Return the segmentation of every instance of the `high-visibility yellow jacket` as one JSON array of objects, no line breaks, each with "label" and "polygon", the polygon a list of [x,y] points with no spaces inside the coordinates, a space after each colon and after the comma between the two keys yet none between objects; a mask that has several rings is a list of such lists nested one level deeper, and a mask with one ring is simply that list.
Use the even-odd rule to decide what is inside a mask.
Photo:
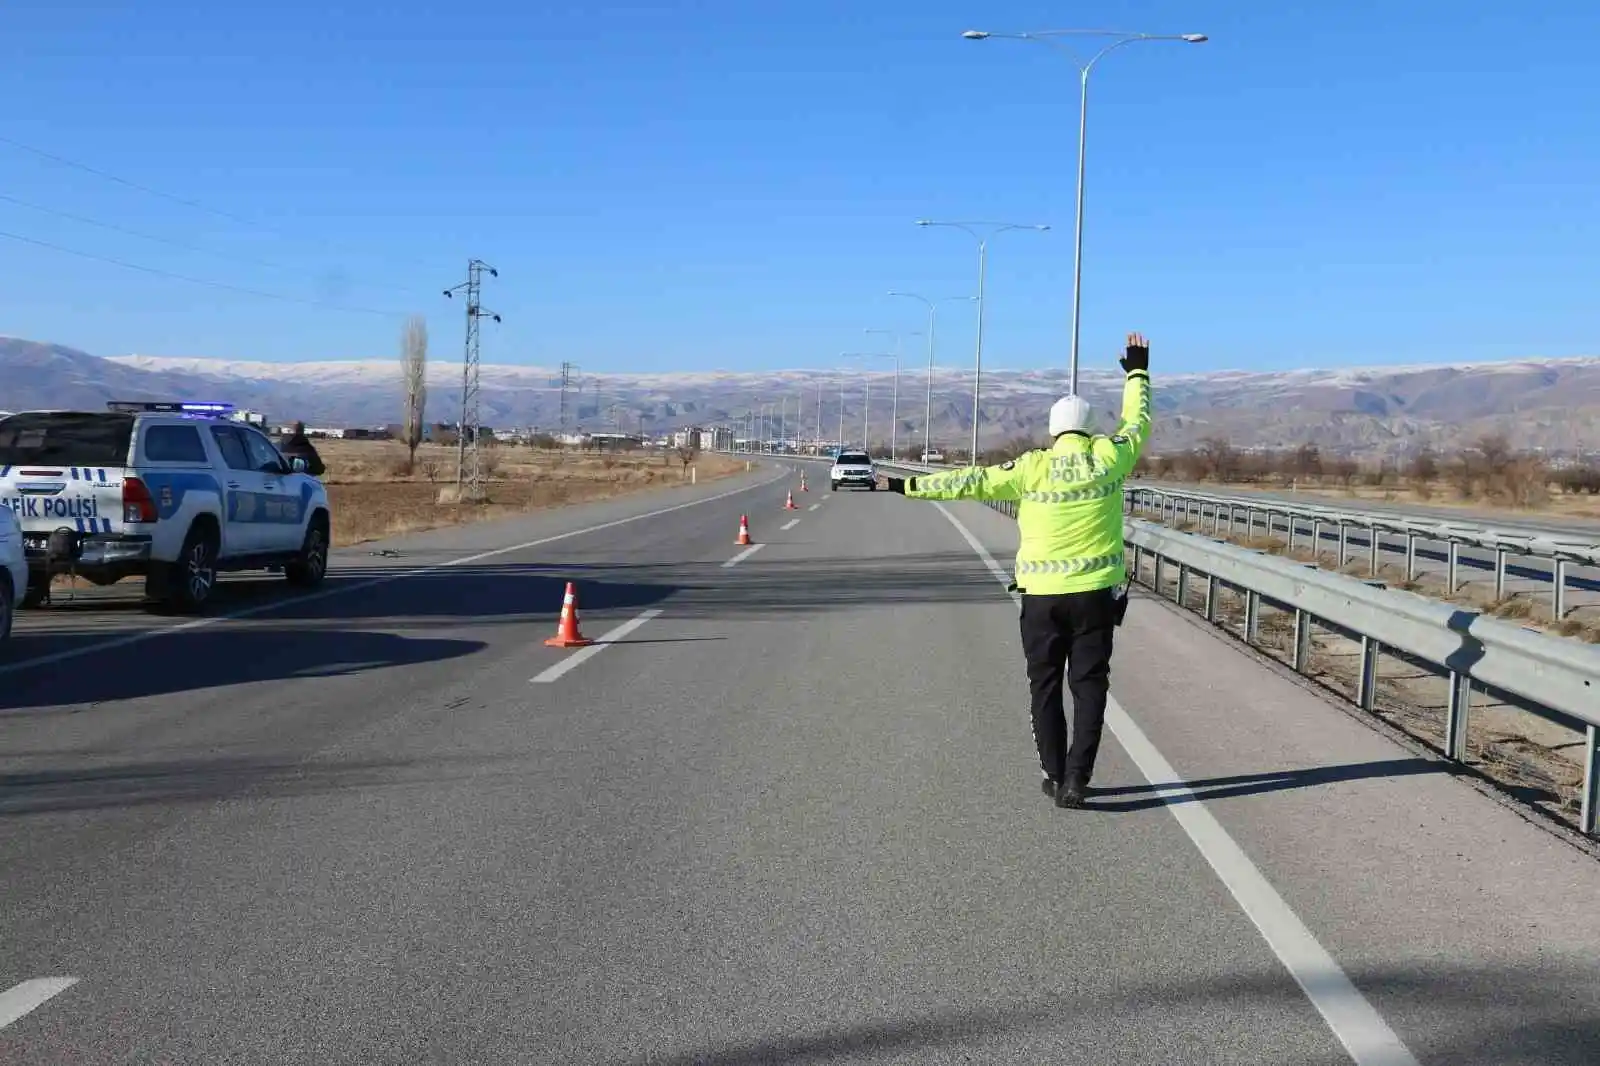
[{"label": "high-visibility yellow jacket", "polygon": [[1126,579],[1122,488],[1144,448],[1151,424],[1151,389],[1148,371],[1136,370],[1126,376],[1120,425],[1115,436],[1062,433],[1049,448],[1036,449],[1003,464],[914,477],[906,483],[906,496],[934,500],[1016,500],[1020,542],[1015,564],[1016,584],[1028,594],[1056,594],[1087,591],[1116,586]]}]

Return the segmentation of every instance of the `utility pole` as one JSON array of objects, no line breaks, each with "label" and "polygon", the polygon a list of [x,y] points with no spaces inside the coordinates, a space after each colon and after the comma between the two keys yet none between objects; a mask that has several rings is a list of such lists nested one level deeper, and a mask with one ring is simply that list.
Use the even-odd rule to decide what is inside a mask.
[{"label": "utility pole", "polygon": [[458,291],[466,294],[466,330],[464,350],[462,401],[458,435],[457,502],[477,502],[484,498],[479,442],[480,432],[480,353],[479,320],[487,316],[497,323],[502,321],[501,316],[482,309],[480,301],[482,275],[486,270],[491,277],[499,277],[496,269],[476,258],[469,260],[467,281],[443,292],[446,297],[451,299]]},{"label": "utility pole", "polygon": [[559,380],[559,423],[563,438],[567,435],[568,420],[567,415],[567,392],[572,384],[572,374],[576,367],[569,361],[563,361],[560,368],[561,372]]}]

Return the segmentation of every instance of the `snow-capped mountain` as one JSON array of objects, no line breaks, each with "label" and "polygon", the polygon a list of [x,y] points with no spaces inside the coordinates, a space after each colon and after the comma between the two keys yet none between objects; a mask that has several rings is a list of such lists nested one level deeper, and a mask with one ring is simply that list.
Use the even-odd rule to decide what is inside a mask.
[{"label": "snow-capped mountain", "polygon": [[[1372,455],[1403,454],[1425,442],[1444,449],[1502,431],[1517,445],[1569,452],[1600,443],[1600,357],[1469,364],[1164,374],[1156,366],[1156,449],[1177,450],[1220,435],[1240,447],[1281,447],[1313,442],[1327,452]],[[221,398],[266,413],[275,420],[327,425],[384,425],[400,420],[400,369],[397,359],[283,363],[131,355],[102,358],[59,346],[0,337],[0,410],[52,406],[100,408],[108,398]],[[733,423],[770,403],[775,425],[781,401],[789,431],[817,432],[830,438],[839,432],[841,375],[826,370],[583,374],[566,396],[568,426],[598,429],[618,424],[658,432],[689,424]],[[1048,406],[1065,388],[1066,371],[985,369],[980,436],[986,444],[1041,434]],[[555,428],[562,418],[558,370],[549,366],[484,365],[481,371],[482,421],[489,426]],[[971,423],[971,371],[965,367],[935,370],[932,393],[934,439],[948,448],[969,438]],[[862,436],[863,382],[870,379],[871,437],[888,442],[894,389],[892,369],[844,375],[843,434],[853,441]],[[459,410],[460,363],[436,355],[429,364],[429,419],[450,422]],[[899,438],[904,444],[920,440],[927,383],[925,370],[908,364],[899,379]],[[1119,398],[1121,373],[1114,368],[1084,367],[1079,386],[1104,412],[1108,429]]]}]

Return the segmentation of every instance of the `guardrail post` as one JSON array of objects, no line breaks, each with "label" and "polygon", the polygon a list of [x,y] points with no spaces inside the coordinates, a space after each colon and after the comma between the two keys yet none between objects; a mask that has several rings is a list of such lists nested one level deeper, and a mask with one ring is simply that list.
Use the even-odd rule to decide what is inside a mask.
[{"label": "guardrail post", "polygon": [[1287,513],[1287,538],[1288,552],[1292,555],[1296,545],[1297,525],[1295,516],[1291,513]]},{"label": "guardrail post", "polygon": [[1153,569],[1154,569],[1153,579],[1151,587],[1157,595],[1161,595],[1162,573],[1163,556],[1157,548],[1154,553]]},{"label": "guardrail post", "polygon": [[1600,834],[1600,728],[1590,724],[1586,730],[1586,753],[1579,823],[1580,831],[1589,836]]},{"label": "guardrail post", "polygon": [[1363,710],[1370,711],[1374,710],[1377,681],[1377,668],[1381,646],[1377,640],[1364,634],[1361,639],[1361,667],[1357,693],[1358,703]]},{"label": "guardrail post", "polygon": [[1348,562],[1348,526],[1341,520],[1339,524],[1338,567],[1342,570]]},{"label": "guardrail post", "polygon": [[1309,665],[1311,647],[1312,621],[1311,615],[1303,609],[1296,608],[1295,613],[1294,636],[1293,667],[1298,673],[1304,673]]},{"label": "guardrail post", "polygon": [[1378,526],[1374,525],[1369,528],[1370,568],[1370,576],[1378,576],[1380,565],[1379,561],[1380,545]]},{"label": "guardrail post", "polygon": [[1212,574],[1206,574],[1206,583],[1205,617],[1208,622],[1215,623],[1217,614],[1219,588],[1216,576]]},{"label": "guardrail post", "polygon": [[1463,761],[1467,754],[1467,736],[1471,698],[1471,676],[1454,670],[1449,673],[1449,699],[1444,740],[1444,754],[1454,761]]},{"label": "guardrail post", "polygon": [[1315,558],[1320,558],[1321,530],[1321,519],[1313,519],[1312,524],[1312,553]]},{"label": "guardrail post", "polygon": [[1458,584],[1459,552],[1459,542],[1452,539],[1448,546],[1447,594],[1454,595],[1457,590]]},{"label": "guardrail post", "polygon": [[1409,583],[1415,580],[1416,573],[1417,543],[1417,535],[1409,530],[1406,535],[1407,540],[1406,551],[1406,581]]},{"label": "guardrail post", "polygon": [[1495,599],[1499,601],[1505,599],[1508,550],[1502,546],[1497,546],[1496,551],[1495,574]]},{"label": "guardrail post", "polygon": [[1187,564],[1180,562],[1178,571],[1177,586],[1177,604],[1185,607],[1189,580],[1189,568]]},{"label": "guardrail post", "polygon": [[1552,566],[1552,601],[1553,619],[1559,622],[1565,617],[1566,611],[1565,597],[1567,560],[1563,559],[1554,559]]},{"label": "guardrail post", "polygon": [[1254,538],[1254,517],[1255,511],[1253,507],[1246,506],[1246,538]]},{"label": "guardrail post", "polygon": [[1246,590],[1245,641],[1252,645],[1258,642],[1259,634],[1260,596],[1258,592],[1251,590]]}]

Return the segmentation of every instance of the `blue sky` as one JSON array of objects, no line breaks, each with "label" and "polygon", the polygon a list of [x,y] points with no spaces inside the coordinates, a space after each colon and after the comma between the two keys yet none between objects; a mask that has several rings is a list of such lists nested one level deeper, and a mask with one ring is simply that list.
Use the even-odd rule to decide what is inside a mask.
[{"label": "blue sky", "polygon": [[[553,363],[568,357],[590,371],[816,367],[882,342],[862,329],[921,329],[926,316],[890,288],[948,297],[974,291],[975,247],[965,233],[915,228],[917,217],[1047,222],[1050,234],[1002,233],[990,246],[985,363],[1018,368],[1065,364],[1070,314],[1077,73],[1064,56],[1025,41],[963,42],[965,27],[1010,31],[1081,26],[1211,34],[1207,45],[1136,44],[1108,57],[1091,81],[1083,339],[1084,364],[1109,364],[1128,328],[1151,335],[1158,369],[1203,370],[1596,354],[1600,80],[1592,73],[1600,6],[1592,3],[1099,3],[795,0],[605,3],[390,3],[231,5],[26,0],[9,8],[0,42],[0,135],[212,209],[186,207],[0,144],[0,232],[224,284],[428,319],[437,358],[459,353],[460,309],[440,295],[477,255],[501,269],[484,298],[506,321],[484,329],[485,361]],[[397,348],[399,317],[281,302],[156,277],[0,237],[0,331],[95,351],[272,360],[389,357]],[[941,311],[940,363],[970,361],[973,315],[952,304]],[[38,211],[41,206],[209,250],[205,254]]]}]

